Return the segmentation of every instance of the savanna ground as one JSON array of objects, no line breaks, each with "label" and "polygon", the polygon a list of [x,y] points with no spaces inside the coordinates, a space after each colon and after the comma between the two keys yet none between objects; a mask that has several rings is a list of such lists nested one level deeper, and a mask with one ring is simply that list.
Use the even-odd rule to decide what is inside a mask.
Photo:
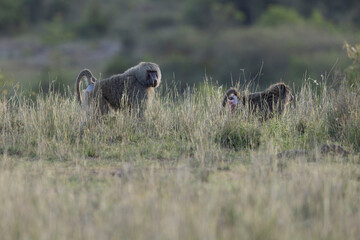
[{"label": "savanna ground", "polygon": [[[175,87],[163,84],[144,120],[136,119],[125,111],[110,114],[100,121],[91,122],[82,129],[79,123],[86,117],[71,93],[63,96],[53,93],[39,95],[34,102],[18,94],[8,99],[3,98],[0,102],[1,155],[0,168],[0,225],[1,239],[358,239],[360,220],[360,102],[359,89],[347,83],[345,77],[337,76],[331,85],[325,81],[318,83],[307,79],[302,87],[295,90],[295,99],[285,117],[261,123],[243,108],[237,116],[221,109],[221,102],[225,89],[206,81],[201,88],[191,88],[180,94]],[[324,143],[337,143],[353,154],[346,157],[335,155],[321,155],[319,147]],[[293,149],[305,149],[309,151],[308,157],[280,159],[276,157],[279,152]]]}]

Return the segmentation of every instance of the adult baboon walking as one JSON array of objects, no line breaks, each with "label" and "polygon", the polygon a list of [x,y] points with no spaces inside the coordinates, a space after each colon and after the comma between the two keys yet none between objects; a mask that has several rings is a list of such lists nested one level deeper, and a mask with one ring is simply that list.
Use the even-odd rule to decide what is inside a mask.
[{"label": "adult baboon walking", "polygon": [[286,112],[286,108],[289,103],[293,100],[293,95],[291,94],[291,90],[285,83],[279,82],[268,87],[265,91],[252,93],[242,96],[236,89],[232,88],[227,91],[223,100],[222,105],[224,108],[228,102],[232,112],[234,111],[240,102],[241,102],[243,106],[248,105],[249,109],[251,113],[259,112],[263,120],[267,120],[268,118],[272,118],[275,114],[278,116],[283,116]]},{"label": "adult baboon walking", "polygon": [[[149,62],[142,62],[137,65],[127,70],[121,74],[114,75],[106,79],[96,81],[90,71],[86,69],[80,73],[76,81],[77,98],[80,104],[89,106],[94,109],[95,113],[99,112],[102,114],[107,114],[110,108],[115,110],[120,109],[126,106],[139,111],[139,115],[141,116],[146,107],[151,103],[154,95],[154,88],[158,87],[161,81],[161,72],[159,67],[157,64]],[[87,89],[83,91],[84,99],[81,96],[80,89],[80,85],[82,77],[86,77]]]}]

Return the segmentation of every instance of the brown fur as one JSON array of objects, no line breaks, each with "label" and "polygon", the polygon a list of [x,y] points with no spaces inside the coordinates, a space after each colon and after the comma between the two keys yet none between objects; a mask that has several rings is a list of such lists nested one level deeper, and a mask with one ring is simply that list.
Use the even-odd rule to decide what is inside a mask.
[{"label": "brown fur", "polygon": [[[76,84],[78,99],[81,105],[82,100],[80,92],[80,80],[85,76],[88,84],[94,83],[94,87],[92,91],[86,92],[88,95],[88,101],[83,103],[92,107],[96,113],[107,114],[110,108],[116,110],[123,108],[126,104],[131,109],[139,110],[138,114],[142,115],[144,110],[152,101],[154,94],[154,88],[158,87],[161,81],[161,71],[157,64],[148,62],[142,62],[121,74],[114,75],[106,79],[95,81],[96,80],[92,75],[90,71],[86,69],[80,73],[77,79]],[[153,76],[157,76],[155,80]]]},{"label": "brown fur", "polygon": [[251,113],[257,112],[261,114],[264,120],[271,118],[275,115],[279,116],[283,116],[286,112],[286,108],[289,103],[293,100],[293,96],[291,93],[291,89],[284,83],[280,82],[272,85],[262,92],[256,92],[241,96],[241,95],[236,89],[232,88],[227,91],[223,100],[222,105],[224,108],[227,103],[230,96],[233,95],[237,96],[239,101],[241,102],[243,106],[248,105]]}]

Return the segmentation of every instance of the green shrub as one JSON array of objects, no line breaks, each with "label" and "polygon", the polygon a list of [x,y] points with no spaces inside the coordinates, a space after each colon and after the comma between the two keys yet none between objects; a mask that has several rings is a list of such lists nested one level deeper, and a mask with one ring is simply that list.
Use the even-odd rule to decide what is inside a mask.
[{"label": "green shrub", "polygon": [[259,128],[257,128],[255,124],[245,122],[241,122],[238,118],[232,118],[225,123],[223,127],[220,128],[218,133],[216,137],[216,141],[223,147],[233,149],[236,151],[239,151],[245,149],[256,149],[260,144],[261,132]]},{"label": "green shrub", "polygon": [[296,12],[296,10],[277,5],[271,5],[259,18],[257,21],[257,24],[263,26],[277,26],[287,24],[301,24],[305,22],[304,18]]},{"label": "green shrub", "polygon": [[320,10],[316,9],[314,9],[309,19],[309,21],[312,25],[321,29],[334,30],[336,30],[336,27],[330,22],[325,19],[322,14]]}]

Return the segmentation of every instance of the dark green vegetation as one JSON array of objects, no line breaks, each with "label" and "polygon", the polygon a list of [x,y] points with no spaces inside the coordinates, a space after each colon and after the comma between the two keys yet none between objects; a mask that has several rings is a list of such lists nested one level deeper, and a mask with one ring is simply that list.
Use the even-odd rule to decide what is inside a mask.
[{"label": "dark green vegetation", "polygon": [[[141,18],[146,18],[148,24],[143,27],[161,27],[182,22],[199,27],[213,28],[215,23],[216,27],[223,25],[247,25],[262,22],[266,19],[267,24],[282,23],[274,19],[290,20],[296,23],[301,22],[301,16],[309,17],[318,23],[325,22],[322,16],[331,21],[345,26],[360,26],[359,2],[351,0],[345,0],[341,2],[334,0],[329,1],[325,0],[304,1],[300,0],[289,1],[283,0],[275,0],[269,1],[263,0],[255,1],[247,0],[243,1],[227,0],[216,1],[212,0],[188,0],[181,3],[177,1],[167,1],[161,0],[144,2],[139,0],[130,2],[107,0],[103,1],[95,0],[88,1],[80,0],[73,1],[55,0],[3,0],[0,5],[1,13],[0,30],[14,32],[30,28],[37,24],[52,20],[56,16],[60,16],[66,21],[76,21],[75,28],[84,30],[80,34],[90,35],[94,33],[104,33],[108,30],[107,26],[113,27],[111,23],[117,17],[106,14],[110,11],[113,15],[125,13],[130,10],[138,10],[144,13]],[[168,13],[177,7],[179,11]],[[264,11],[268,16],[264,18]],[[273,18],[268,18],[271,14]]]},{"label": "dark green vegetation", "polygon": [[342,48],[344,40],[354,42],[359,34],[357,30],[359,15],[354,1],[341,2],[340,7],[336,3],[321,1],[306,2],[302,1],[256,1],[221,1],[207,0],[185,1],[167,1],[163,0],[151,1],[106,1],[18,0],[13,1],[5,0],[0,3],[0,31],[6,36],[12,36],[0,43],[0,50],[4,52],[0,57],[0,71],[11,83],[20,82],[24,90],[31,88],[35,93],[41,89],[48,91],[49,82],[55,81],[54,87],[57,91],[64,92],[64,87],[73,86],[74,77],[83,67],[88,67],[99,77],[105,77],[125,70],[141,61],[150,61],[158,63],[164,73],[164,81],[169,83],[175,80],[180,88],[185,89],[187,85],[200,84],[204,75],[216,82],[229,86],[238,81],[242,84],[251,81],[263,88],[274,82],[281,80],[292,86],[301,87],[305,78],[320,80],[323,76],[341,69],[348,64]]}]

